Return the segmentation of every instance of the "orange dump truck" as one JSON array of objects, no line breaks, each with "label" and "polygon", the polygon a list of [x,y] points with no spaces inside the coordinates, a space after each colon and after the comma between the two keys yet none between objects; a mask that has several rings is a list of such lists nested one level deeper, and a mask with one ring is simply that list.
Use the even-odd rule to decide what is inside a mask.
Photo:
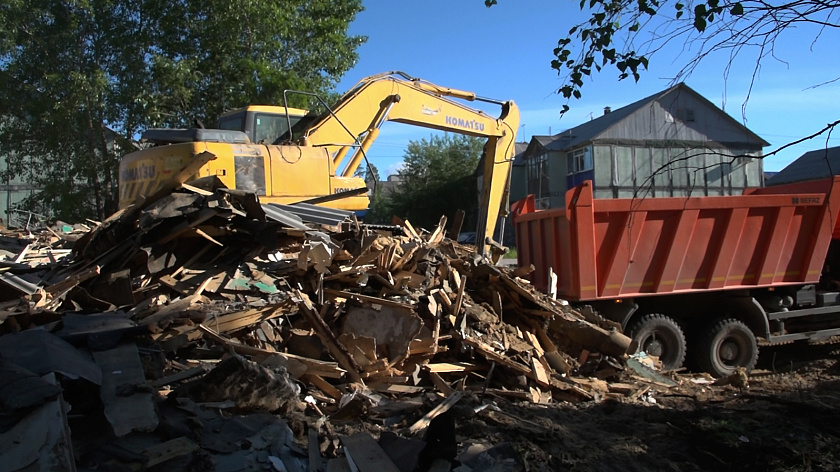
[{"label": "orange dump truck", "polygon": [[840,178],[836,178],[750,190],[739,196],[605,199],[594,199],[590,181],[567,191],[565,208],[535,211],[532,196],[513,205],[519,266],[535,265],[530,281],[538,288],[574,303],[591,305],[603,315],[617,322],[647,353],[659,356],[666,368],[679,368],[688,356],[694,366],[718,376],[730,374],[737,366],[754,367],[759,345],[817,339],[840,334],[840,233],[837,222],[840,211]]}]

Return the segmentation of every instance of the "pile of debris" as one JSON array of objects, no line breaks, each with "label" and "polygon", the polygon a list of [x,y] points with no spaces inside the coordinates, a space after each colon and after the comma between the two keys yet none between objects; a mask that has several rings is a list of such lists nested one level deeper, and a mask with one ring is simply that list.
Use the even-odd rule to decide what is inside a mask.
[{"label": "pile of debris", "polygon": [[[361,225],[348,213],[318,207],[261,205],[255,195],[225,188],[215,179],[202,179],[159,194],[140,205],[122,210],[86,233],[51,231],[22,244],[6,235],[0,242],[8,259],[0,263],[0,370],[5,380],[0,388],[0,453],[13,471],[38,463],[73,469],[73,464],[136,468],[181,461],[179,468],[230,470],[337,470],[351,462],[360,470],[415,470],[428,441],[407,438],[427,431],[431,423],[463,398],[486,400],[500,397],[543,404],[612,399],[632,402],[655,385],[667,386],[668,378],[645,378],[628,369],[625,359],[631,343],[618,326],[588,311],[579,312],[532,289],[522,278],[529,270],[499,268],[447,236],[445,217],[433,231],[418,231],[407,221],[397,227],[375,228]],[[364,431],[341,436],[335,429],[356,421],[403,435],[381,434],[378,443]],[[295,444],[301,439],[310,446],[306,452]]]}]

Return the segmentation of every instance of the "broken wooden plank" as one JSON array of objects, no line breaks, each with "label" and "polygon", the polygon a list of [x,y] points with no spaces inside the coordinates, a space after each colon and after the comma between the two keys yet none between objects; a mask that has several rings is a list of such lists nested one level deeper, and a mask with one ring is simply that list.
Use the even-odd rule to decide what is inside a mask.
[{"label": "broken wooden plank", "polygon": [[508,398],[512,398],[531,401],[532,399],[531,393],[519,390],[507,390],[501,389],[489,388],[484,391],[485,393],[491,395]]},{"label": "broken wooden plank", "polygon": [[398,308],[413,309],[413,305],[386,299],[339,290],[331,289],[328,288],[323,290],[326,294],[334,298],[340,297],[345,299],[356,298],[361,301],[386,306],[390,306]]},{"label": "broken wooden plank", "polygon": [[479,341],[464,337],[463,342],[473,347],[486,358],[506,367],[526,375],[531,375],[531,369],[519,363],[514,361],[503,355],[495,352],[491,347]]},{"label": "broken wooden plank", "polygon": [[459,237],[463,223],[465,215],[465,211],[460,209],[456,213],[451,225],[447,233],[447,237],[453,241],[457,241]]},{"label": "broken wooden plank", "polygon": [[466,317],[466,313],[461,314],[461,309],[463,304],[464,294],[467,282],[467,276],[463,275],[461,278],[456,299],[452,306],[452,315],[456,317],[454,327],[460,331],[463,330]]},{"label": "broken wooden plank", "polygon": [[450,298],[444,290],[440,290],[435,293],[443,306],[445,310],[451,313],[452,311],[452,302]]},{"label": "broken wooden plank", "polygon": [[443,394],[448,396],[454,391],[443,379],[437,372],[428,372],[428,376],[437,389]]},{"label": "broken wooden plank", "polygon": [[541,386],[545,388],[550,387],[550,383],[548,374],[545,369],[543,365],[537,357],[531,357],[531,368],[533,377],[537,382]]},{"label": "broken wooden plank", "polygon": [[14,263],[21,263],[30,250],[32,246],[32,243],[30,243],[25,246],[21,251],[13,260]]},{"label": "broken wooden plank", "polygon": [[529,264],[528,266],[521,266],[516,268],[512,273],[512,277],[522,277],[531,273],[535,271],[535,268],[533,264]]},{"label": "broken wooden plank", "polygon": [[409,428],[409,432],[413,434],[425,429],[434,418],[447,411],[461,399],[463,394],[460,390],[452,393],[442,402],[416,422]]},{"label": "broken wooden plank", "polygon": [[424,369],[430,372],[440,373],[453,372],[463,372],[475,370],[478,368],[475,364],[465,363],[467,362],[451,363],[442,362],[440,363],[431,363],[423,366]]},{"label": "broken wooden plank", "polygon": [[534,352],[537,357],[544,357],[544,351],[539,340],[535,334],[529,331],[524,331],[523,333],[526,339],[534,348]]},{"label": "broken wooden plank", "polygon": [[433,246],[439,243],[443,238],[444,234],[444,230],[447,220],[446,216],[444,214],[440,219],[438,224],[436,228],[433,232],[429,237],[427,241],[430,246]]},{"label": "broken wooden plank", "polygon": [[613,382],[608,384],[609,392],[623,394],[628,395],[634,392],[639,386],[631,384],[617,382]]},{"label": "broken wooden plank", "polygon": [[200,366],[178,372],[177,373],[161,378],[151,382],[151,385],[156,388],[161,388],[167,385],[189,379],[197,376],[202,375],[208,371],[205,367]]},{"label": "broken wooden plank", "polygon": [[193,295],[173,302],[150,315],[140,320],[140,324],[153,324],[165,322],[172,318],[176,318],[183,314],[183,312],[189,309],[200,301],[202,297],[201,295]]},{"label": "broken wooden plank", "polygon": [[227,313],[212,319],[206,321],[207,324],[214,327],[216,332],[223,334],[233,332],[246,327],[258,324],[267,320],[279,317],[287,313],[291,313],[295,311],[292,307],[290,302],[281,304],[268,306],[257,309],[252,309],[231,313]]},{"label": "broken wooden plank", "polygon": [[390,266],[390,270],[396,271],[401,269],[414,255],[421,246],[415,241],[414,241],[402,246],[403,253],[401,257]]},{"label": "broken wooden plank", "polygon": [[194,193],[205,196],[213,196],[215,192],[208,191],[191,185],[186,183],[183,183],[179,186],[182,188],[190,191]]},{"label": "broken wooden plank", "polygon": [[418,232],[415,229],[411,223],[410,223],[407,219],[403,221],[403,226],[406,230],[407,233],[413,238],[417,239],[421,239]]},{"label": "broken wooden plank", "polygon": [[503,320],[503,305],[500,291],[494,290],[492,292],[492,304],[493,310],[497,316],[500,322]]},{"label": "broken wooden plank", "polygon": [[213,208],[205,208],[199,211],[195,215],[191,215],[190,221],[185,221],[177,226],[168,234],[156,242],[159,244],[165,244],[195,229],[199,225],[220,213],[219,209]]},{"label": "broken wooden plank", "polygon": [[183,271],[190,267],[203,256],[209,250],[215,246],[210,243],[206,244],[191,257],[180,267],[172,274],[173,277],[177,277]]},{"label": "broken wooden plank", "polygon": [[333,332],[315,310],[310,301],[308,296],[297,290],[293,291],[299,300],[298,305],[300,311],[314,329],[315,333],[339,365],[347,371],[347,375],[354,381],[364,385],[364,382],[360,374],[361,369],[355,361],[353,357],[339,341]]},{"label": "broken wooden plank", "polygon": [[48,293],[53,294],[59,293],[74,287],[79,284],[89,279],[100,275],[100,267],[96,265],[83,271],[75,274],[65,279],[46,287],[45,289]]},{"label": "broken wooden plank", "polygon": [[399,281],[407,279],[408,281],[407,286],[412,289],[415,290],[422,288],[428,281],[425,277],[419,274],[413,272],[403,271],[396,272],[393,276],[399,287]]},{"label": "broken wooden plank", "polygon": [[424,392],[427,388],[419,386],[400,385],[388,383],[370,383],[368,386],[369,389],[380,393],[387,393],[400,395],[405,394],[416,394]]},{"label": "broken wooden plank", "polygon": [[317,375],[311,374],[307,374],[302,377],[303,381],[311,384],[333,399],[340,401],[343,395],[340,391],[321,377]]},{"label": "broken wooden plank", "polygon": [[261,358],[266,358],[276,356],[297,361],[306,365],[307,369],[306,373],[310,373],[318,375],[322,377],[339,378],[343,377],[344,370],[339,367],[337,363],[322,361],[292,354],[275,352],[241,344],[222,337],[217,333],[203,325],[198,325],[198,329],[207,336],[225,346],[230,346],[236,353]]}]

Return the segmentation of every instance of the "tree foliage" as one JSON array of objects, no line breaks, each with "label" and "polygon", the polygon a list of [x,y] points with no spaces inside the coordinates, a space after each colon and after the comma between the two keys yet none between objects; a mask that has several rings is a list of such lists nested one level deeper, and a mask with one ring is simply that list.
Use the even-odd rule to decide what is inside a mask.
[{"label": "tree foliage", "polygon": [[477,182],[473,174],[478,164],[484,145],[484,139],[463,135],[444,134],[443,136],[433,135],[427,140],[410,141],[403,156],[404,164],[397,174],[401,181],[398,188],[390,198],[390,208],[393,214],[410,220],[414,225],[429,228],[437,224],[442,215],[452,218],[457,210],[461,209],[467,212],[466,224],[474,223],[478,203]]},{"label": "tree foliage", "polygon": [[242,3],[219,0],[6,0],[0,7],[0,131],[0,151],[8,156],[8,167],[2,180],[23,179],[40,188],[36,196],[24,203],[29,209],[74,221],[87,217],[102,218],[115,208],[119,156],[131,150],[130,141],[143,128],[169,126],[191,126],[196,117],[210,124],[225,110],[253,103],[282,104],[284,89],[295,89],[324,94],[331,91],[339,79],[357,60],[356,49],[365,38],[346,34],[349,25],[361,8],[361,0],[250,0]]},{"label": "tree foliage", "polygon": [[[608,67],[617,70],[619,80],[631,77],[638,81],[654,55],[671,43],[680,44],[683,50],[692,50],[692,55],[676,74],[673,81],[681,80],[695,70],[704,58],[718,52],[728,53],[730,61],[723,73],[727,75],[735,58],[749,49],[756,53],[755,72],[759,70],[762,60],[774,55],[777,42],[785,31],[809,25],[816,27],[815,42],[825,30],[839,28],[834,9],[840,7],[840,3],[817,0],[798,0],[793,2],[771,3],[759,0],[581,0],[578,7],[589,14],[588,19],[570,29],[567,36],[559,40],[551,64],[565,80],[559,91],[565,98],[580,98],[585,77]],[[484,0],[487,7],[497,4],[497,0]],[[564,112],[570,108],[564,105]]]}]

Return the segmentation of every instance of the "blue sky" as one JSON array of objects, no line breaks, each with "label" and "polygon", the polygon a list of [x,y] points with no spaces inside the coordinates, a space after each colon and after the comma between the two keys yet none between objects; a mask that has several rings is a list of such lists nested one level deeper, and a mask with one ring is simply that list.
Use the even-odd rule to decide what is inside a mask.
[{"label": "blue sky", "polygon": [[[561,118],[559,112],[566,100],[555,93],[562,84],[557,72],[550,67],[553,49],[570,27],[586,18],[578,9],[578,0],[499,0],[499,4],[488,9],[482,0],[428,0],[421,2],[386,0],[363,0],[364,9],[351,25],[349,33],[368,36],[368,42],[359,48],[359,63],[344,76],[337,88],[342,93],[366,76],[398,70],[443,86],[471,91],[481,96],[503,100],[514,99],[522,115],[517,141],[529,141],[532,135],[552,135],[602,114],[605,105],[616,109],[669,87],[678,71],[694,55],[681,44],[661,51],[651,59],[651,67],[637,84],[631,79],[618,82],[615,69],[606,69],[585,82],[582,99],[570,101],[571,110]],[[840,82],[813,88],[839,76],[833,65],[840,34],[826,30],[815,43],[816,29],[802,28],[785,32],[777,43],[775,58],[764,59],[748,101],[744,105],[756,63],[756,54],[748,49],[737,56],[727,79],[724,75],[727,56],[719,54],[703,62],[684,82],[772,144],[763,151],[768,153],[789,142],[814,133],[840,117]],[[398,168],[408,141],[430,137],[432,130],[388,122],[368,155],[384,177]],[[765,171],[777,171],[808,150],[840,145],[840,129],[829,141],[823,136],[792,147],[764,160]],[[498,108],[478,106],[496,117]]]}]

